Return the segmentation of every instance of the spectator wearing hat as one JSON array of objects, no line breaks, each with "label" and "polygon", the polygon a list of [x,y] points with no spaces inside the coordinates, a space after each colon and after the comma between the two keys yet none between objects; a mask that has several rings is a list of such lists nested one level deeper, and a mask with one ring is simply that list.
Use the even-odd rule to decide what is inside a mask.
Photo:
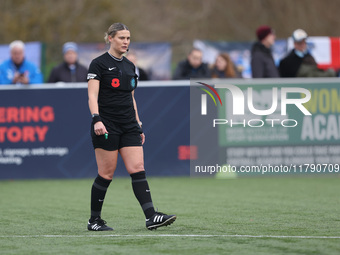
[{"label": "spectator wearing hat", "polygon": [[268,26],[260,26],[256,31],[256,36],[257,34],[258,41],[253,44],[251,52],[251,58],[252,78],[274,78],[279,77],[279,73],[274,61],[272,54],[271,49],[275,42],[275,33],[273,29]]},{"label": "spectator wearing hat", "polygon": [[40,69],[30,62],[26,60],[25,55],[25,45],[21,40],[17,40],[12,42],[9,46],[10,52],[10,58],[4,61],[0,66],[0,85],[9,84],[20,84],[24,85],[33,84],[39,84],[43,83],[43,78]]},{"label": "spectator wearing hat", "polygon": [[63,53],[64,61],[59,65],[53,68],[49,77],[48,83],[65,82],[67,83],[72,82],[87,82],[87,72],[88,72],[87,68],[82,65],[78,63],[78,47],[76,43],[72,42],[68,42],[63,45]]},{"label": "spectator wearing hat", "polygon": [[328,70],[322,70],[318,68],[315,60],[308,50],[307,43],[306,41],[308,37],[307,33],[303,29],[298,29],[293,32],[292,37],[294,44],[294,49],[284,58],[280,62],[279,69],[281,77],[331,77],[335,76],[335,71],[330,69]]}]

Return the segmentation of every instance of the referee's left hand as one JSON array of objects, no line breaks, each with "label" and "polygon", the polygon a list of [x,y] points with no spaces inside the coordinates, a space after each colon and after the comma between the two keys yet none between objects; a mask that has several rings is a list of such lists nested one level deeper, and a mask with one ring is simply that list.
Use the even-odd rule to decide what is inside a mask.
[{"label": "referee's left hand", "polygon": [[141,135],[140,133],[142,140],[142,146],[144,144],[145,140],[145,134],[143,132]]}]

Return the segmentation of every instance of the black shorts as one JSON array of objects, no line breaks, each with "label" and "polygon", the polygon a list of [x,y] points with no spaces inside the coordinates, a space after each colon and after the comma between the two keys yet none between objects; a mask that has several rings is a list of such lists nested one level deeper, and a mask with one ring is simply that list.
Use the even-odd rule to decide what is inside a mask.
[{"label": "black shorts", "polygon": [[117,150],[124,147],[133,146],[142,146],[141,130],[137,122],[135,122],[124,124],[119,124],[111,122],[109,126],[104,124],[109,132],[106,140],[105,135],[97,136],[94,132],[94,125],[95,124],[91,123],[91,133],[92,141],[94,149],[99,148],[109,151]]}]

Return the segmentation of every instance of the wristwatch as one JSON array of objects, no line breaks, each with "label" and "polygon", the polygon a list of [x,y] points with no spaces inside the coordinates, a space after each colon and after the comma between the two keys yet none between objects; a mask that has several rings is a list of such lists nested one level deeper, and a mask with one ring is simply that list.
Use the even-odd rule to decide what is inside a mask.
[{"label": "wristwatch", "polygon": [[142,126],[142,122],[140,120],[138,123],[141,128]]},{"label": "wristwatch", "polygon": [[92,113],[92,118],[97,117],[95,116],[99,116],[99,114],[95,114],[97,113],[93,114]]}]

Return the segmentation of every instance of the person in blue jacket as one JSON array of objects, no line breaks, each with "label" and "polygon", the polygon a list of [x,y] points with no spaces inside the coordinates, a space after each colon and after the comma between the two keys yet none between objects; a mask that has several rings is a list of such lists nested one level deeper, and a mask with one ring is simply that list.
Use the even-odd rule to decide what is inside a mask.
[{"label": "person in blue jacket", "polygon": [[43,83],[43,79],[40,69],[30,62],[25,59],[25,44],[21,41],[17,40],[12,42],[9,46],[10,50],[10,59],[4,61],[0,66],[0,85],[13,84],[39,84]]}]

